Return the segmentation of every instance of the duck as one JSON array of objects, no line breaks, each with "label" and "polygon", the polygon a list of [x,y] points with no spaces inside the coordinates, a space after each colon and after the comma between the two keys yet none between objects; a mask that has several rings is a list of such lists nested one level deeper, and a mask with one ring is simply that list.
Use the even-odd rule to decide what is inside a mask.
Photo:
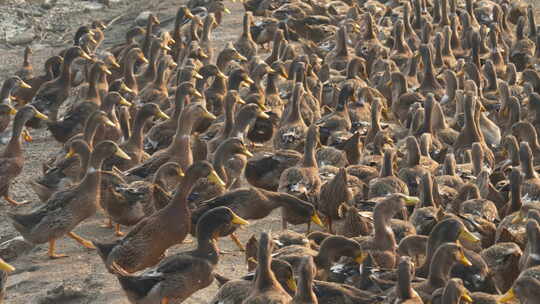
[{"label": "duck", "polygon": [[106,169],[111,169],[113,166],[122,171],[127,170],[137,165],[148,158],[143,148],[143,143],[144,129],[150,119],[154,117],[166,120],[171,118],[160,110],[158,105],[154,103],[149,103],[142,106],[137,113],[130,133],[131,135],[127,141],[123,142],[120,146],[131,158],[128,160],[112,156],[114,157],[105,160],[104,167]]},{"label": "duck", "polygon": [[279,179],[278,191],[288,193],[305,199],[308,201],[315,202],[321,187],[321,180],[318,174],[318,168],[315,157],[315,147],[318,143],[319,133],[316,125],[311,125],[307,131],[306,141],[302,163],[297,166],[286,169],[283,171]]},{"label": "duck", "polygon": [[257,153],[247,161],[245,170],[244,171],[244,176],[248,183],[253,186],[256,187],[271,191],[277,191],[279,184],[279,179],[282,173],[288,168],[296,166],[303,158],[302,154],[294,150],[289,150],[285,149],[283,150],[278,150],[274,152],[261,152]]},{"label": "duck", "polygon": [[243,21],[243,30],[241,35],[238,39],[234,44],[234,46],[239,53],[243,56],[249,60],[253,57],[257,55],[257,44],[253,39],[251,35],[251,26],[253,17],[252,13],[248,11],[244,14]]},{"label": "duck", "polygon": [[539,186],[540,180],[537,175],[533,168],[533,162],[534,162],[531,149],[527,142],[521,142],[520,144],[519,151],[521,167],[521,171],[523,172],[524,176],[522,187],[522,195],[527,197],[531,200],[536,200],[540,194],[539,191]]},{"label": "duck", "polygon": [[352,192],[348,187],[349,176],[345,167],[341,167],[338,172],[334,177],[334,178],[322,185],[317,202],[317,208],[324,216],[330,233],[334,233],[333,224],[334,221],[341,219],[340,213],[339,211],[342,204],[347,204],[352,200],[353,196]]},{"label": "duck", "polygon": [[25,202],[19,202],[10,197],[9,189],[14,179],[21,174],[25,161],[21,140],[21,136],[24,126],[30,119],[34,118],[45,120],[49,118],[31,105],[28,105],[18,110],[17,114],[15,114],[11,137],[0,157],[0,176],[2,177],[2,181],[0,185],[0,195],[9,203],[14,206],[20,205]]},{"label": "duck", "polygon": [[183,82],[176,88],[174,99],[172,113],[170,113],[170,119],[154,124],[146,134],[144,141],[144,148],[147,153],[154,153],[157,151],[167,147],[171,144],[177,128],[178,122],[184,108],[187,103],[188,98],[197,97],[202,98],[201,94],[194,86],[191,82]]},{"label": "duck", "polygon": [[[221,206],[226,206],[243,218],[250,220],[256,220],[264,218],[269,215],[274,209],[281,208],[282,212],[283,222],[289,222],[295,225],[312,222],[322,227],[323,225],[315,208],[312,204],[297,198],[295,196],[285,193],[275,192],[251,187],[249,188],[241,188],[233,190],[201,203],[198,208],[193,211],[192,218],[194,224],[200,216],[209,210]],[[222,236],[230,234],[233,240],[241,250],[245,250],[244,246],[240,243],[235,235],[227,231],[219,234]]]},{"label": "duck", "polygon": [[349,115],[349,111],[348,106],[349,100],[354,102],[356,98],[355,94],[355,90],[353,86],[349,84],[345,84],[341,89],[339,94],[338,101],[335,111],[329,114],[324,116],[319,120],[315,123],[319,126],[319,131],[321,135],[321,142],[326,144],[329,136],[336,132],[346,131],[350,130],[352,126],[351,119]]},{"label": "duck", "polygon": [[394,164],[395,152],[391,149],[387,149],[384,153],[383,161],[378,178],[372,179],[369,183],[369,189],[368,198],[372,198],[384,196],[387,194],[398,193],[402,193],[408,195],[409,193],[407,184],[398,177],[394,175]]},{"label": "duck", "polygon": [[373,237],[364,238],[360,243],[363,250],[369,253],[374,263],[384,268],[394,268],[397,263],[395,254],[396,254],[397,245],[394,234],[390,228],[390,221],[393,216],[407,206],[415,206],[420,200],[416,197],[409,196],[397,193],[386,196],[382,201],[378,203],[373,211],[374,227],[374,232]]},{"label": "duck", "polygon": [[292,99],[290,103],[290,111],[285,112],[279,127],[274,137],[273,144],[275,150],[286,149],[295,150],[299,152],[303,150],[305,142],[304,138],[307,130],[307,127],[301,114],[300,110],[301,104],[304,94],[304,85],[298,81],[293,88],[292,95]]},{"label": "duck", "polygon": [[[75,59],[80,57],[89,60],[93,59],[79,47],[75,46],[68,49],[65,54],[62,63],[60,76],[41,85],[30,103],[39,111],[50,117],[50,120],[55,121],[57,120],[58,111],[60,107],[68,97],[72,79],[71,66]],[[35,127],[41,127],[44,125],[39,123],[39,120],[34,120],[30,123]]]},{"label": "duck", "polygon": [[414,277],[414,264],[409,256],[404,256],[400,258],[397,272],[398,278],[396,284],[395,291],[395,299],[387,299],[387,303],[412,304],[422,304],[424,303],[416,291],[411,287],[411,282]]},{"label": "duck", "polygon": [[25,81],[32,88],[18,88],[13,92],[13,96],[19,104],[26,104],[31,102],[37,92],[43,84],[54,79],[60,75],[60,68],[63,62],[63,58],[59,56],[52,56],[45,61],[44,68],[44,74],[39,75]]},{"label": "duck", "polygon": [[14,226],[22,235],[24,239],[34,244],[49,243],[48,257],[52,259],[66,257],[66,255],[56,253],[56,240],[65,235],[67,235],[83,246],[90,249],[95,249],[94,245],[89,241],[76,234],[73,231],[81,222],[96,213],[98,206],[98,192],[100,181],[100,171],[103,160],[113,154],[117,154],[121,157],[130,158],[114,142],[108,141],[104,141],[97,145],[91,155],[88,167],[85,176],[80,183],[62,191],[56,193],[43,205],[26,214],[10,213],[8,215]]},{"label": "duck", "polygon": [[2,259],[0,257],[0,302],[4,302],[3,301],[5,297],[6,287],[6,283],[8,278],[8,274],[13,272],[17,269]]},{"label": "duck", "polygon": [[[182,243],[190,231],[191,212],[187,205],[187,196],[190,190],[199,179],[205,177],[219,184],[224,184],[212,167],[207,161],[200,161],[191,165],[185,172],[185,176],[176,188],[176,192],[167,206],[140,221],[121,239],[115,242],[106,244],[94,242],[100,256],[108,269],[118,266],[124,271],[131,273],[153,266],[159,263],[164,252],[173,245]],[[171,222],[177,223],[181,218],[184,225],[171,225]]]},{"label": "duck", "polygon": [[[141,178],[146,178],[151,175],[163,164],[170,161],[174,161],[180,164],[185,171],[192,162],[192,155],[190,149],[190,137],[193,126],[200,117],[208,117],[215,120],[215,116],[210,113],[200,104],[189,104],[182,112],[179,118],[178,124],[175,135],[170,145],[166,148],[155,153],[145,161],[138,165],[128,170],[126,174]],[[184,152],[180,153],[181,149],[188,150]]]},{"label": "duck", "polygon": [[[0,133],[3,133],[7,128],[11,122],[12,118],[17,112],[17,110],[8,104],[0,104]],[[6,143],[8,139],[9,138],[1,138],[2,143]]]},{"label": "duck", "polygon": [[356,263],[361,264],[368,256],[367,252],[365,252],[357,241],[341,236],[332,235],[325,238],[321,243],[318,251],[312,249],[302,245],[293,245],[282,248],[273,253],[273,258],[280,259],[289,262],[293,268],[295,273],[299,273],[302,260],[305,256],[313,256],[314,261],[317,268],[316,278],[324,281],[327,280],[331,272],[332,265],[338,261],[342,256],[352,258]]},{"label": "duck", "polygon": [[272,303],[281,304],[291,303],[292,298],[284,289],[277,280],[275,275],[270,267],[273,257],[271,256],[273,244],[270,239],[270,235],[264,231],[260,237],[257,258],[258,263],[257,270],[257,275],[248,295],[242,302],[242,304]]},{"label": "duck", "polygon": [[300,266],[300,272],[298,278],[298,287],[292,300],[291,304],[319,304],[318,300],[313,288],[314,275],[316,271],[316,269],[312,256],[307,256],[309,257],[305,257]]},{"label": "duck", "polygon": [[15,73],[15,75],[20,77],[21,79],[26,81],[27,80],[32,79],[34,76],[33,71],[33,67],[30,61],[30,57],[33,53],[33,52],[30,46],[26,46],[24,50],[22,67]]},{"label": "duck", "polygon": [[[254,280],[256,277],[256,273],[252,272],[238,280],[230,280],[224,277],[220,277],[216,276],[216,279],[222,284],[218,292],[209,303],[214,304],[222,303],[223,304],[230,304],[239,303],[248,296]],[[293,294],[297,290],[297,285],[295,281],[292,268],[290,264],[284,261],[277,259],[273,259],[270,266],[276,277],[276,278],[281,285],[289,294]],[[255,255],[252,260],[256,268],[258,266],[256,260],[258,248],[258,242],[255,237],[251,238],[254,240],[257,247],[255,250]]]},{"label": "duck", "polygon": [[219,261],[219,256],[212,239],[214,232],[225,226],[236,225],[245,225],[250,224],[226,207],[215,208],[202,216],[197,224],[197,248],[190,251],[178,253],[164,259],[155,267],[138,276],[131,275],[118,266],[114,271],[118,271],[117,278],[131,303],[140,303],[151,301],[165,303],[172,301],[183,301],[190,297],[193,293],[210,285],[214,279],[213,272]]}]

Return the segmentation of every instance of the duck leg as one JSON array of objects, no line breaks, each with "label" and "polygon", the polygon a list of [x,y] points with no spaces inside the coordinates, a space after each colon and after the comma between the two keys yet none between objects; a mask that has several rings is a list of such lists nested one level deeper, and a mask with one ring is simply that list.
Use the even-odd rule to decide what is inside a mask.
[{"label": "duck leg", "polygon": [[63,254],[56,254],[55,251],[56,240],[54,239],[52,240],[50,240],[49,243],[48,255],[50,259],[57,259],[67,257],[67,255]]},{"label": "duck leg", "polygon": [[18,206],[28,203],[28,201],[25,201],[19,202],[13,199],[6,194],[2,197],[9,203],[14,206]]},{"label": "duck leg", "polygon": [[230,236],[230,237],[235,243],[240,250],[241,251],[245,252],[246,250],[245,246],[244,246],[238,238],[235,233],[231,233]]},{"label": "duck leg", "polygon": [[213,241],[215,245],[217,252],[219,255],[228,254],[232,253],[230,252],[221,250],[218,244],[218,239],[216,238],[214,238]]},{"label": "duck leg", "polygon": [[23,139],[27,142],[32,142],[33,140],[33,139],[29,131],[27,130],[29,129],[24,128],[22,132]]},{"label": "duck leg", "polygon": [[124,236],[124,234],[121,230],[120,224],[116,223],[118,224],[115,224],[115,235],[120,237],[123,236]]},{"label": "duck leg", "polygon": [[164,298],[161,300],[161,304],[169,304],[169,299],[168,298]]},{"label": "duck leg", "polygon": [[70,237],[80,244],[86,248],[90,249],[94,249],[96,248],[92,242],[85,239],[78,235],[73,232],[69,232],[68,235]]}]

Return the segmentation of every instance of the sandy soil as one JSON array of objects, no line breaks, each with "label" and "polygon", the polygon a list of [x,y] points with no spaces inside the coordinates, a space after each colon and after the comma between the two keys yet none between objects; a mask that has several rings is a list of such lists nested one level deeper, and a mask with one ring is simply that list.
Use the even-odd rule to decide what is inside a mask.
[{"label": "sandy soil", "polygon": [[[45,59],[70,43],[76,27],[93,19],[101,19],[108,22],[119,16],[106,32],[105,47],[123,41],[126,29],[132,26],[136,16],[143,11],[149,10],[157,14],[163,23],[163,27],[171,28],[174,22],[173,17],[178,6],[185,2],[168,0],[160,1],[136,0],[121,2],[111,1],[112,5],[108,8],[96,3],[71,0],[58,0],[51,9],[43,10],[39,1],[31,1],[32,5],[22,1],[0,1],[0,24],[5,30],[0,32],[0,51],[4,52],[0,58],[0,80],[7,78],[18,68],[22,61],[21,55],[24,45],[13,46],[17,39],[32,32],[36,38],[31,45],[34,51],[32,62],[36,73],[40,72]],[[47,256],[47,244],[36,246],[26,255],[10,262],[18,269],[8,278],[6,303],[17,304],[51,303],[60,304],[74,303],[119,304],[128,303],[115,277],[107,272],[96,252],[83,248],[70,239],[62,239],[57,242],[57,252],[69,255],[68,259],[50,260]],[[47,131],[33,130],[34,142],[25,145],[26,162],[23,173],[17,178],[12,188],[12,193],[15,199],[32,201],[27,205],[15,208],[0,200],[0,243],[9,240],[18,235],[4,216],[6,211],[25,212],[40,203],[27,182],[41,174],[41,164],[51,152],[59,150],[60,146],[49,137]],[[218,50],[227,42],[235,40],[240,31],[243,9],[240,4],[228,1],[227,5],[233,13],[224,17],[224,22],[213,34]],[[246,273],[243,253],[238,251],[229,239],[224,239],[220,241],[220,248],[233,253],[222,255],[217,271],[233,279]],[[98,214],[81,224],[75,231],[82,236],[91,240],[105,241],[114,239],[112,230],[99,227],[105,218]],[[254,233],[264,230],[278,231],[280,227],[279,217],[275,215],[251,224],[246,230],[239,231],[239,238],[244,242]],[[195,294],[184,303],[196,304],[208,303],[218,289],[215,284]],[[194,244],[171,247],[169,254],[190,249]],[[14,16],[18,10],[22,12]]]}]

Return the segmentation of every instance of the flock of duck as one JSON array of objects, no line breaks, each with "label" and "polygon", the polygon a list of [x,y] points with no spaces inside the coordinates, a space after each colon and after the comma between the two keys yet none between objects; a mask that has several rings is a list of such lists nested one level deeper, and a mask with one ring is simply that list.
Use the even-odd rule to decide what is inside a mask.
[{"label": "flock of duck", "polygon": [[[106,49],[103,45],[107,25],[98,20],[77,30],[72,46],[45,61],[43,73],[33,71],[30,48],[26,48],[22,68],[5,81],[0,92],[0,132],[12,130],[0,158],[0,195],[12,206],[22,205],[9,194],[10,184],[22,172],[25,161],[23,140],[32,142],[31,129],[45,128],[63,147],[51,154],[31,184],[41,202],[29,213],[7,212],[12,224],[28,243],[47,244],[50,259],[66,257],[56,251],[56,241],[68,237],[98,253],[108,271],[117,278],[130,303],[157,304],[180,303],[216,281],[220,289],[209,304],[321,303],[540,303],[540,165],[540,38],[532,6],[517,1],[489,0],[333,1],[244,0],[243,33],[234,41],[217,50],[211,34],[229,11],[222,0],[191,0],[177,12],[173,31],[164,31],[157,16],[149,14],[145,28],[134,27],[125,32],[126,42]],[[221,255],[228,254],[218,248],[216,239],[228,236],[245,254],[249,275],[234,280],[215,272]],[[119,238],[112,243],[84,239],[72,230],[98,212],[106,215],[105,223]],[[253,235],[245,245],[234,233],[242,226],[270,215],[279,208],[284,231]],[[167,249],[195,238],[196,249],[169,255]],[[14,268],[0,258],[3,296],[6,277]],[[307,234],[288,231],[287,226],[307,224]],[[311,223],[321,227],[311,232]]]}]

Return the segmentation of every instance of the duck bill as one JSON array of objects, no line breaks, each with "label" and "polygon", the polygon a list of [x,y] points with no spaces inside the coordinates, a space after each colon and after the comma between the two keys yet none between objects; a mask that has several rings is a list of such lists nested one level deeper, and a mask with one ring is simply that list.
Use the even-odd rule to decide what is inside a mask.
[{"label": "duck bill", "polygon": [[17,111],[15,108],[10,108],[9,113],[9,115],[16,115]]},{"label": "duck bill", "polygon": [[162,48],[163,50],[168,51],[172,51],[172,50],[169,46],[165,45],[163,45]]},{"label": "duck bill", "polygon": [[180,177],[184,177],[185,175],[181,168],[178,168],[177,173],[178,176]]},{"label": "duck bill", "polygon": [[227,79],[228,78],[225,74],[220,71],[218,71],[217,76],[221,77],[222,78]]},{"label": "duck bill", "polygon": [[121,88],[121,90],[125,91],[129,93],[133,93],[133,90],[126,86],[125,83],[122,83]]},{"label": "duck bill", "polygon": [[36,112],[34,116],[36,118],[43,120],[48,120],[48,116],[47,116],[44,114],[36,110]]},{"label": "duck bill", "polygon": [[459,235],[459,237],[461,240],[465,240],[469,242],[476,243],[477,243],[481,240],[480,239],[466,229],[462,229]]},{"label": "duck bill", "polygon": [[473,303],[473,300],[469,294],[463,294],[461,297],[461,299],[465,302],[469,303]]},{"label": "duck bill", "polygon": [[325,227],[322,221],[317,213],[316,213],[311,216],[311,221],[316,224],[322,227]]},{"label": "duck bill", "polygon": [[148,64],[149,62],[147,58],[143,56],[140,56],[139,58],[143,63]]},{"label": "duck bill", "polygon": [[198,73],[196,72],[194,72],[194,77],[197,79],[204,79],[204,77]]},{"label": "duck bill", "polygon": [[224,8],[224,12],[227,14],[231,14],[231,13],[230,9],[226,8]]},{"label": "duck bill", "polygon": [[112,73],[109,69],[105,68],[103,71],[104,73],[108,75],[112,75]]},{"label": "duck bill", "polygon": [[129,107],[133,105],[124,98],[122,96],[119,103],[121,105],[127,106]]},{"label": "duck bill", "polygon": [[203,96],[199,91],[195,90],[193,93],[193,96],[200,98],[203,98]]},{"label": "duck bill", "polygon": [[233,217],[231,221],[232,224],[241,225],[249,225],[249,222],[246,220],[242,218],[233,212],[232,213]]},{"label": "duck bill", "polygon": [[241,61],[247,61],[247,58],[244,56],[238,53],[236,57],[234,58]]},{"label": "duck bill", "polygon": [[23,81],[21,81],[19,85],[20,88],[30,89],[33,87],[27,83]]},{"label": "duck bill", "polygon": [[118,62],[114,59],[110,61],[110,65],[115,68],[120,68],[120,66]]},{"label": "duck bill", "polygon": [[82,53],[81,52],[81,57],[87,60],[92,61],[93,61],[93,58],[86,53],[87,52],[81,51]]},{"label": "duck bill", "polygon": [[295,281],[294,278],[290,277],[292,278],[287,279],[286,283],[289,289],[293,291],[296,291],[297,290],[297,286]]},{"label": "duck bill", "polygon": [[404,200],[406,206],[414,206],[420,202],[420,199],[417,197],[410,196],[406,196]]},{"label": "duck bill", "polygon": [[262,111],[260,112],[259,112],[257,116],[260,118],[264,119],[268,119],[271,117],[268,114]]},{"label": "duck bill", "polygon": [[112,127],[116,127],[116,126],[111,120],[107,118],[104,123],[105,123],[105,125]]},{"label": "duck bill", "polygon": [[165,113],[160,110],[157,114],[157,117],[168,120],[169,119],[171,118]]},{"label": "duck bill", "polygon": [[473,265],[472,264],[466,257],[463,252],[461,254],[460,252],[459,262],[465,266],[469,267]]},{"label": "duck bill", "polygon": [[213,169],[207,177],[209,181],[222,187],[225,187],[226,184],[225,183],[218,175]]},{"label": "duck bill", "polygon": [[130,160],[131,160],[131,158],[126,152],[119,148],[118,148],[116,152],[115,151],[115,155],[123,159]]},{"label": "duck bill", "polygon": [[11,272],[15,271],[15,267],[14,267],[6,262],[2,259],[0,259],[0,270],[2,270],[6,272]]},{"label": "duck bill", "polygon": [[516,298],[515,293],[513,288],[511,288],[508,292],[503,295],[497,302],[498,303],[506,303],[515,299]]},{"label": "duck bill", "polygon": [[368,254],[364,252],[361,253],[361,254],[354,259],[356,263],[361,264],[363,263],[368,256]]},{"label": "duck bill", "polygon": [[214,120],[216,119],[216,116],[211,113],[207,111],[203,114],[204,117],[209,119]]},{"label": "duck bill", "polygon": [[246,78],[242,80],[249,85],[253,84],[254,82],[250,77],[246,77]]},{"label": "duck bill", "polygon": [[65,159],[68,159],[74,156],[75,154],[75,152],[71,147],[68,152],[65,156]]},{"label": "duck bill", "polygon": [[245,149],[242,151],[242,154],[248,157],[253,157],[253,155],[249,150]]}]

